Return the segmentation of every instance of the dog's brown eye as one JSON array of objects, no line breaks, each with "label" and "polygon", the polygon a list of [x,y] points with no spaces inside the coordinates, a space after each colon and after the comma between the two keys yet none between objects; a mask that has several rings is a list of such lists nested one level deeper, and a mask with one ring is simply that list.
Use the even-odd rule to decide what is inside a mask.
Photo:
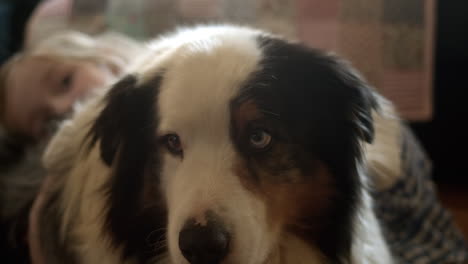
[{"label": "dog's brown eye", "polygon": [[267,148],[270,144],[272,140],[272,138],[270,134],[263,130],[256,130],[252,133],[251,134],[249,139],[251,147],[255,148],[253,149],[261,150]]},{"label": "dog's brown eye", "polygon": [[179,136],[175,134],[170,134],[165,137],[166,139],[166,144],[169,151],[174,154],[180,155],[182,152],[182,147]]}]

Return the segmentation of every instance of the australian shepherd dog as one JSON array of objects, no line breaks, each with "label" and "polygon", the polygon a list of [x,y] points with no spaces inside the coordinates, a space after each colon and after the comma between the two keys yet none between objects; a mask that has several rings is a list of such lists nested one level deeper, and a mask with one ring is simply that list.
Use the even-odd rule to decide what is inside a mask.
[{"label": "australian shepherd dog", "polygon": [[32,255],[46,263],[105,264],[133,263],[170,264],[318,264],[326,263],[355,264],[370,263],[387,264],[393,261],[373,209],[365,151],[376,135],[374,125],[385,113],[384,100],[345,62],[337,57],[259,30],[235,26],[219,25],[182,29],[150,43],[128,75],[82,106],[72,118],[64,122],[46,150],[43,160],[48,175],[32,210],[29,235]]}]

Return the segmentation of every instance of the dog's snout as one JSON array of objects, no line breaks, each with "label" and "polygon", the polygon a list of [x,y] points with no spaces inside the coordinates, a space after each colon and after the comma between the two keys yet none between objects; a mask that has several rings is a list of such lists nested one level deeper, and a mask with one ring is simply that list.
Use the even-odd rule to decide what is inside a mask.
[{"label": "dog's snout", "polygon": [[179,234],[179,247],[183,255],[188,262],[192,264],[219,264],[226,257],[229,248],[230,236],[222,224],[211,220],[207,221],[205,225],[199,224],[193,219],[187,221],[183,228]]}]

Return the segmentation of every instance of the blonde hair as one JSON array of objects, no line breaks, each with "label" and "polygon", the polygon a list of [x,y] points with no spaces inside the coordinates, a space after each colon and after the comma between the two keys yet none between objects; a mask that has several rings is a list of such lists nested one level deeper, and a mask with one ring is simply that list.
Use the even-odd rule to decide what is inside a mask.
[{"label": "blonde hair", "polygon": [[63,31],[55,34],[41,41],[35,45],[29,46],[25,52],[24,56],[37,56],[53,58],[60,61],[81,60],[94,62],[99,64],[103,64],[109,67],[113,73],[118,74],[124,71],[125,67],[140,53],[143,48],[142,44],[131,39],[121,34],[114,32],[108,32],[94,36],[90,36],[86,34],[75,31]]},{"label": "blonde hair", "polygon": [[29,58],[43,58],[52,59],[59,62],[82,61],[92,62],[97,64],[106,66],[117,78],[125,72],[127,67],[144,48],[143,44],[133,40],[121,34],[114,32],[108,32],[93,36],[88,35],[77,31],[62,31],[51,35],[35,44],[30,45],[23,50],[12,57],[7,62],[0,66],[0,124],[3,120],[6,88],[9,73],[18,61]]},{"label": "blonde hair", "polygon": [[[4,113],[6,92],[7,80],[11,69],[15,63],[19,60],[21,56],[18,53],[10,58],[2,65],[0,65],[0,125],[4,120]],[[0,132],[0,141],[4,133],[4,128],[0,126],[0,130],[3,132]]]}]

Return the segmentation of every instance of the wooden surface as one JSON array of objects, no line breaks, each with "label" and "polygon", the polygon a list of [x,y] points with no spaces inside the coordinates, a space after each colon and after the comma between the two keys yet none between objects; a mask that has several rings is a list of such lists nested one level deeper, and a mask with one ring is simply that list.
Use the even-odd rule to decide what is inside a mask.
[{"label": "wooden surface", "polygon": [[466,186],[445,185],[441,185],[439,188],[439,194],[441,199],[443,203],[452,213],[458,226],[464,234],[466,239],[468,239],[468,187]]}]

